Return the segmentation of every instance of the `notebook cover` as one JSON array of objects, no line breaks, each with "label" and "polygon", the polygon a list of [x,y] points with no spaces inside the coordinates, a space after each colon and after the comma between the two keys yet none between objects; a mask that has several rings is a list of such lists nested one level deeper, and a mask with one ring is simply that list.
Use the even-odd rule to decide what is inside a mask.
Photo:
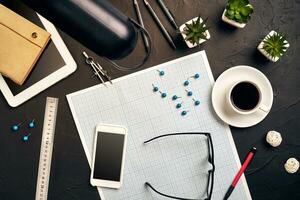
[{"label": "notebook cover", "polygon": [[44,30],[21,16],[17,14],[0,4],[0,73],[5,76],[9,78],[19,85],[22,85],[28,76],[47,44],[50,39],[50,34]]}]

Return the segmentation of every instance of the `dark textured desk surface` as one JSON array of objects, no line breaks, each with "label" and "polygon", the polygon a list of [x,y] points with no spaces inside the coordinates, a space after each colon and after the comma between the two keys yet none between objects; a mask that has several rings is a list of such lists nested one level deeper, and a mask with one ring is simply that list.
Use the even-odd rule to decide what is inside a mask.
[{"label": "dark textured desk surface", "polygon": [[[163,37],[140,0],[140,4],[146,27],[152,36],[154,49],[150,61],[143,67],[145,68],[204,49],[207,54],[215,79],[225,70],[233,66],[243,64],[253,66],[260,70],[269,78],[274,90],[274,102],[272,110],[265,120],[254,127],[243,129],[232,128],[234,139],[241,159],[243,160],[249,148],[254,145],[258,148],[258,153],[250,168],[254,169],[263,166],[266,160],[272,159],[271,163],[253,174],[246,176],[253,199],[266,200],[293,200],[300,199],[300,172],[293,174],[287,174],[283,166],[285,161],[292,156],[300,160],[300,60],[299,56],[300,42],[300,0],[268,0],[252,1],[255,10],[251,20],[244,29],[236,30],[221,22],[221,17],[225,4],[225,0],[165,0],[180,24],[200,14],[209,18],[208,23],[212,37],[209,41],[197,48],[191,50],[182,48],[176,51],[172,50]],[[92,70],[84,64],[81,52],[87,49],[62,32],[63,38],[78,65],[78,69],[74,74],[45,91],[26,103],[16,108],[9,107],[2,95],[0,97],[0,200],[34,199],[35,193],[41,134],[45,101],[46,96],[60,97],[60,101],[58,114],[49,192],[49,199],[57,200],[82,199],[88,200],[99,199],[96,189],[90,186],[89,181],[90,171],[65,95],[72,92],[97,84],[99,80],[90,78]],[[277,63],[269,63],[257,52],[256,47],[261,39],[272,29],[287,33],[288,39],[291,45],[286,55]],[[17,135],[11,134],[9,128],[12,123],[24,121],[25,118],[36,118],[37,128],[33,130],[30,142],[25,144],[20,141],[20,133]],[[266,132],[270,130],[276,130],[282,133],[283,143],[277,148],[272,148],[265,144],[264,140]],[[122,1],[110,0],[114,5],[127,15],[135,18],[135,14],[131,0]],[[171,27],[154,0],[149,0],[167,28],[175,38],[177,34]],[[144,47],[140,46],[127,61],[130,62],[142,56]],[[111,69],[114,78],[126,74]],[[97,57],[106,68],[110,66]],[[177,41],[180,43],[180,36]]]}]

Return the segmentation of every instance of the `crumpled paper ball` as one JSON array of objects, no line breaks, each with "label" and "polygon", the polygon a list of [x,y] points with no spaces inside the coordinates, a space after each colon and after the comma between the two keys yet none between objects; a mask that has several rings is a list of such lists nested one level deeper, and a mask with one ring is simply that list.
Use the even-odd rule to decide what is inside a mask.
[{"label": "crumpled paper ball", "polygon": [[276,131],[269,131],[266,136],[266,140],[271,146],[276,147],[280,145],[282,141],[282,138],[280,133]]},{"label": "crumpled paper ball", "polygon": [[288,173],[294,173],[298,171],[299,167],[299,161],[295,158],[289,158],[284,165],[285,169]]}]

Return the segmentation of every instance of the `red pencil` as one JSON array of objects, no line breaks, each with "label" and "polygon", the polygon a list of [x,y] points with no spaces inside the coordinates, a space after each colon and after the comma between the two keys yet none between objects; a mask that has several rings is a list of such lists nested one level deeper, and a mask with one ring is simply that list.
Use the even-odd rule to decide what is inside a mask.
[{"label": "red pencil", "polygon": [[252,147],[247,156],[239,171],[235,177],[232,183],[226,193],[224,197],[224,200],[227,200],[233,191],[240,178],[246,169],[250,162],[253,158],[256,152],[257,151],[255,147]]}]

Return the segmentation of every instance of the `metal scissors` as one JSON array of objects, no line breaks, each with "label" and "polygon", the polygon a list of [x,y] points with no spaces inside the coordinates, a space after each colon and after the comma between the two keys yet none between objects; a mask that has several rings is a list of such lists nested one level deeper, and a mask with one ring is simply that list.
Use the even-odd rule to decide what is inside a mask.
[{"label": "metal scissors", "polygon": [[83,56],[84,55],[86,59],[85,62],[92,67],[96,76],[98,76],[98,77],[102,83],[106,86],[105,82],[102,77],[102,76],[106,77],[111,84],[112,84],[111,78],[108,74],[106,70],[104,70],[102,66],[97,62],[97,64],[94,60],[93,57],[89,56],[86,52],[83,52]]}]

